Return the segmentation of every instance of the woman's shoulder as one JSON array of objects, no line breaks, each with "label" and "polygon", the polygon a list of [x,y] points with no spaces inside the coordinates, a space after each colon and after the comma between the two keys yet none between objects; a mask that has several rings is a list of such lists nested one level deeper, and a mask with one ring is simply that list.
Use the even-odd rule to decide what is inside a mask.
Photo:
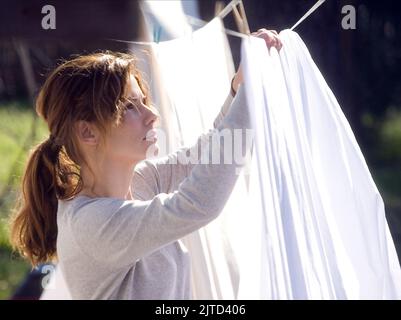
[{"label": "woman's shoulder", "polygon": [[120,207],[129,200],[126,200],[108,197],[91,197],[83,195],[76,195],[73,199],[69,200],[59,200],[58,211],[58,216],[64,216],[70,219],[85,219],[86,217],[95,215],[98,219],[102,217],[103,213],[107,213],[115,211],[115,209]]}]

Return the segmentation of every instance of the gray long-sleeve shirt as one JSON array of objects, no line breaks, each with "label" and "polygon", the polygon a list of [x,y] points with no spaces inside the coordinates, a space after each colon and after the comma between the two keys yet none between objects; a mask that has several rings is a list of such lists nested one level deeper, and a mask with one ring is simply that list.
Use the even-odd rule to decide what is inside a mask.
[{"label": "gray long-sleeve shirt", "polygon": [[[84,196],[79,196],[69,201],[59,201],[57,217],[58,229],[57,247],[58,263],[73,299],[191,299],[190,276],[190,262],[188,253],[179,239],[206,225],[218,216],[222,210],[237,180],[238,164],[179,164],[168,164],[188,149],[184,148],[163,158],[143,161],[135,169],[132,181],[131,190],[134,200],[125,200],[113,198],[91,198]],[[249,114],[246,102],[244,89],[242,85],[234,98],[228,97],[214,123],[217,130],[209,132],[206,136],[210,138],[218,136],[222,145],[212,144],[211,148],[204,148],[202,152],[218,152],[223,160],[223,141],[218,132],[224,129],[243,129],[250,128]],[[192,148],[198,148],[205,136]]]}]

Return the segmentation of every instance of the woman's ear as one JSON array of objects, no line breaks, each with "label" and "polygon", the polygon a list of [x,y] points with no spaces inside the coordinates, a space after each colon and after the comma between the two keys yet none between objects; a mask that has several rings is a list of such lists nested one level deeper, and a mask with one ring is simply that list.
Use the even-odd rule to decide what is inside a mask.
[{"label": "woman's ear", "polygon": [[76,125],[76,130],[78,138],[82,143],[95,146],[98,145],[100,136],[100,132],[99,131],[94,124],[91,123],[83,120],[79,120]]}]

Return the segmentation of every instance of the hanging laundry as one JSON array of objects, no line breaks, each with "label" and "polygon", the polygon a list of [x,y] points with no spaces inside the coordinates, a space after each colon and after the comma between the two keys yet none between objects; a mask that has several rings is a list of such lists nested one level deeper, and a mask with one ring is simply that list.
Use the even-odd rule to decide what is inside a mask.
[{"label": "hanging laundry", "polygon": [[[296,33],[286,30],[279,34],[284,46],[279,55],[273,47],[268,53],[264,42],[256,38],[243,39],[242,56],[244,71],[244,82],[255,130],[255,150],[251,171],[247,218],[256,220],[261,224],[254,231],[261,242],[258,246],[255,240],[250,245],[258,248],[260,254],[250,257],[256,261],[254,268],[244,256],[236,255],[240,268],[239,278],[243,277],[250,281],[258,281],[257,277],[250,280],[248,273],[259,274],[259,293],[261,299],[401,299],[401,272],[393,241],[390,234],[385,216],[384,204],[350,126],[337,101],[311,57],[305,45]],[[254,297],[245,285],[239,292],[239,297]],[[247,242],[247,236],[242,235],[243,242]]]},{"label": "hanging laundry", "polygon": [[183,37],[153,45],[153,49],[163,88],[168,98],[170,115],[168,120],[172,130],[177,133],[174,140],[178,142],[175,147],[194,145],[200,133],[213,127],[213,121],[229,92],[230,82],[234,73],[234,68],[230,49],[221,20],[216,18],[203,27]]},{"label": "hanging laundry", "polygon": [[[351,129],[337,101],[311,57],[305,45],[296,33],[287,30],[280,33],[284,46],[279,55],[273,47],[269,53],[263,40],[252,37],[243,41],[242,58],[248,102],[252,109],[255,131],[255,151],[248,171],[243,173],[220,217],[204,228],[183,239],[191,255],[193,298],[199,299],[401,299],[401,275],[399,263],[385,217],[384,204]],[[185,114],[176,114],[180,122],[185,122]]]}]

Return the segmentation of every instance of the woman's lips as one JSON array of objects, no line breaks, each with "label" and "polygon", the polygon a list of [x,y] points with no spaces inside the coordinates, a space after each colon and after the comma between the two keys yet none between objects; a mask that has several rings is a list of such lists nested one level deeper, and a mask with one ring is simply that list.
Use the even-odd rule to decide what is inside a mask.
[{"label": "woman's lips", "polygon": [[143,139],[143,140],[150,141],[157,141],[157,131],[156,129],[152,129],[148,131],[146,135]]}]

